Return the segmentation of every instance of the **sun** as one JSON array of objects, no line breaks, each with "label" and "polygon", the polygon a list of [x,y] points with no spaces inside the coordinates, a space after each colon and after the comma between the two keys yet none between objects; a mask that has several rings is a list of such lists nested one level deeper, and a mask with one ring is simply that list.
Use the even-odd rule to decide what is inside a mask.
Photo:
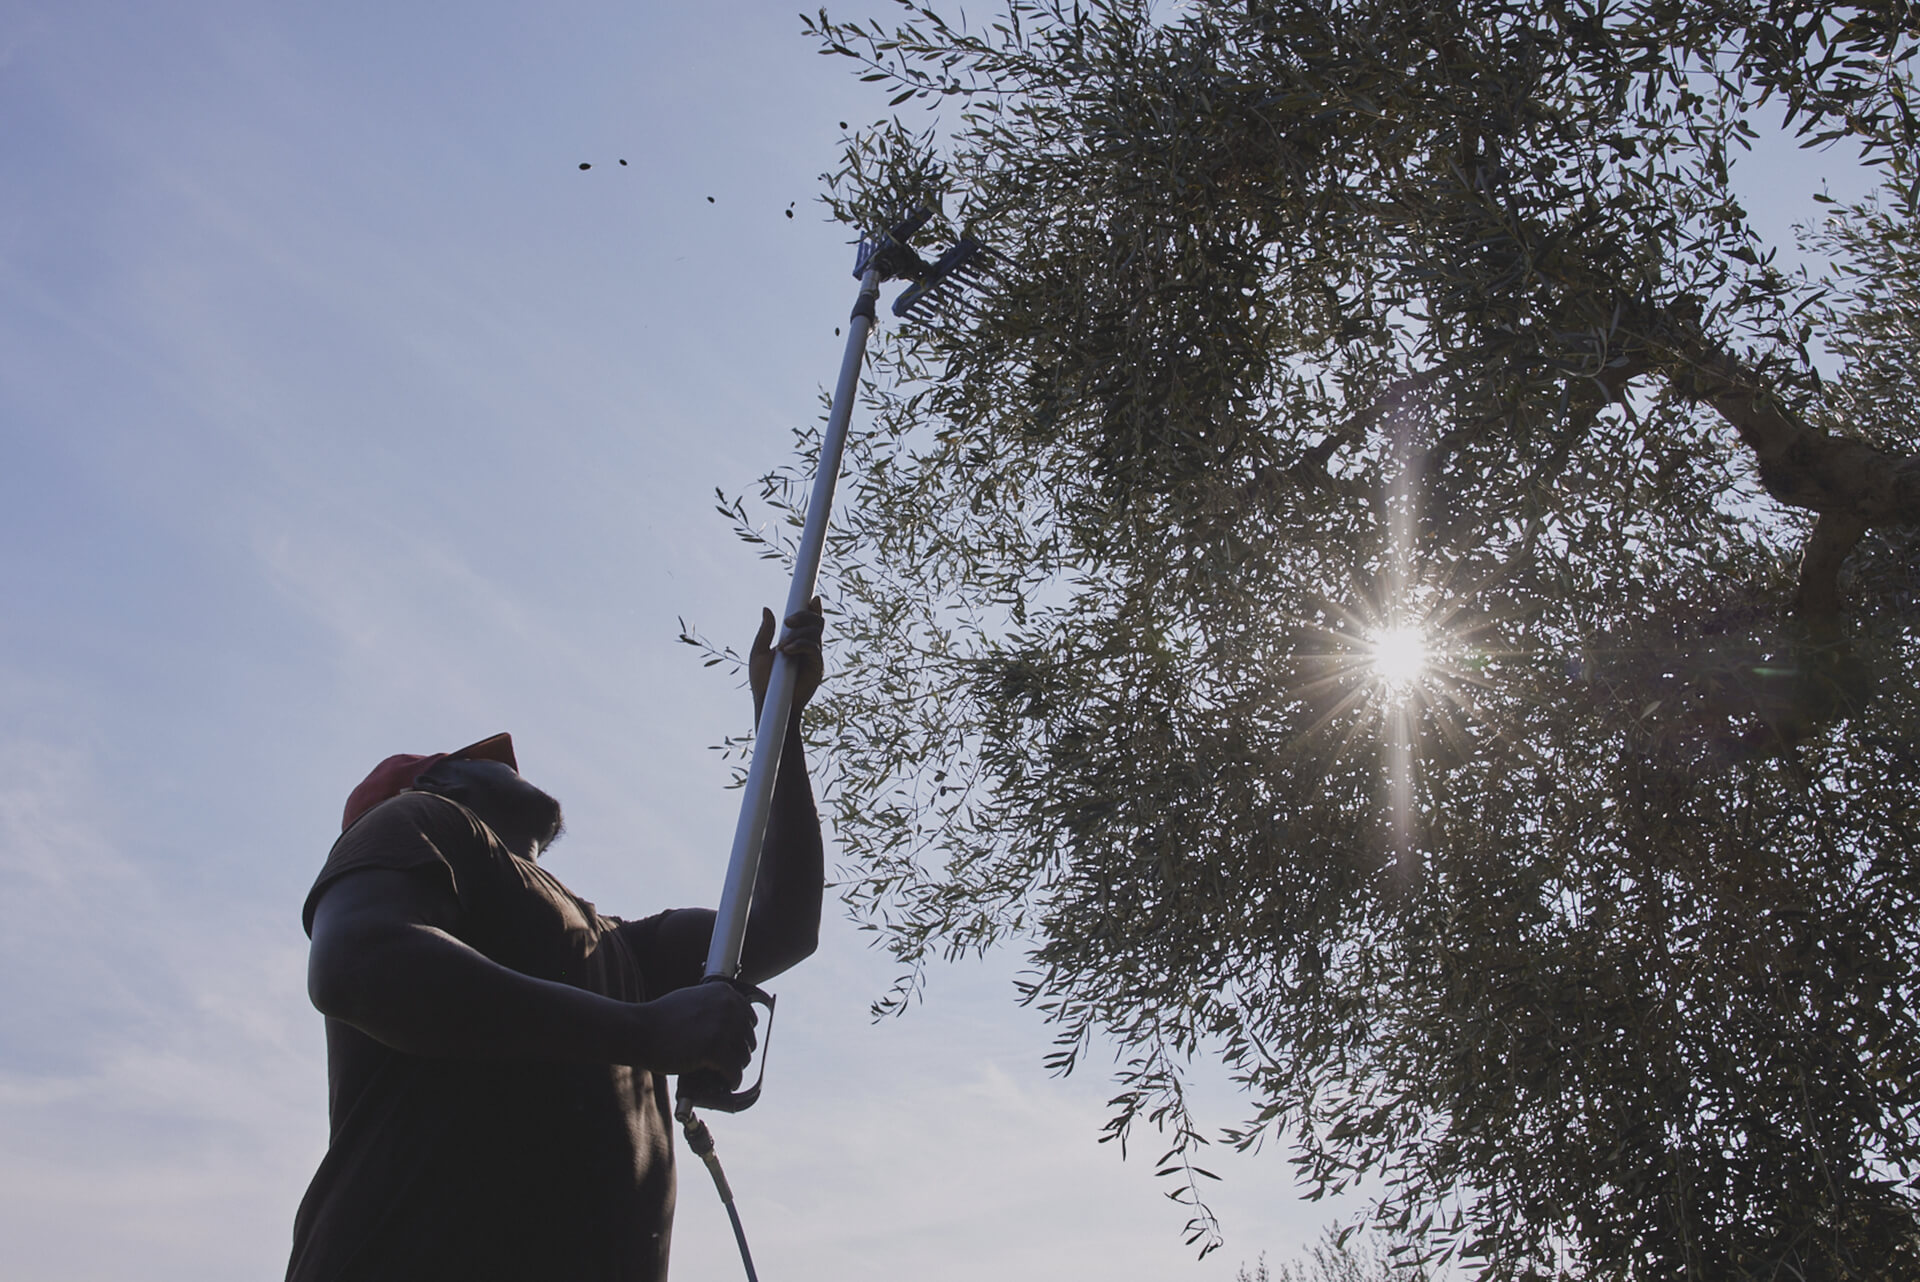
[{"label": "sun", "polygon": [[1376,632],[1371,641],[1371,668],[1376,677],[1391,688],[1404,689],[1418,682],[1428,669],[1428,653],[1426,640],[1419,628],[1393,627]]}]

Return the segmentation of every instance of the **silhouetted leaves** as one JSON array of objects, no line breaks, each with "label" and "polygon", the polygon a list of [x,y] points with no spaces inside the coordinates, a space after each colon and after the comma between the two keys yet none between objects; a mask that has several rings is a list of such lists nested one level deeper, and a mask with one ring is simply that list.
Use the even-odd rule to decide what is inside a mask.
[{"label": "silhouetted leaves", "polygon": [[[1549,1274],[1563,1245],[1591,1278],[1873,1278],[1916,1275],[1914,1163],[1920,1162],[1920,855],[1915,533],[1899,507],[1917,437],[1920,263],[1913,205],[1912,22],[1904,8],[1639,0],[1610,4],[1260,0],[1179,6],[1019,1],[984,26],[908,3],[898,29],[808,19],[821,44],[896,101],[942,105],[923,129],[893,121],[853,135],[829,196],[843,222],[869,229],[922,202],[996,249],[1001,279],[970,316],[918,321],[878,340],[869,428],[850,447],[828,562],[846,667],[812,707],[830,742],[842,895],[903,972],[884,1010],[909,1002],[929,961],[1013,943],[1033,962],[1021,994],[1059,1027],[1053,1070],[1072,1071],[1097,1038],[1119,1054],[1109,1139],[1156,1127],[1196,1246],[1217,1245],[1197,1150],[1211,1142],[1277,1146],[1318,1192],[1366,1184],[1381,1228],[1501,1278]],[[1886,173],[1889,193],[1817,233],[1840,266],[1825,284],[1786,274],[1753,230],[1729,180],[1756,126],[1784,115],[1804,140],[1846,139]],[[1437,661],[1410,701],[1371,679],[1366,634],[1390,622],[1425,627]],[[1191,1115],[1185,1088],[1195,1065],[1220,1065],[1246,1090],[1248,1116],[1221,1136]],[[810,431],[798,465],[767,477],[761,497],[790,518],[804,508]]]}]

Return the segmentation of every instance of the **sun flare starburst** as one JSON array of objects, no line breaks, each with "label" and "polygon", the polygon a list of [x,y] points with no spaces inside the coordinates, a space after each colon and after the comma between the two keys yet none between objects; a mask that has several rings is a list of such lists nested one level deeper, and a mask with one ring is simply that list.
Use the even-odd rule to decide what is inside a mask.
[{"label": "sun flare starburst", "polygon": [[1295,681],[1290,689],[1302,715],[1292,741],[1302,751],[1324,752],[1344,769],[1372,755],[1381,773],[1385,841],[1409,870],[1418,864],[1422,812],[1432,797],[1422,790],[1437,786],[1429,770],[1436,761],[1466,759],[1488,726],[1479,695],[1490,687],[1487,670],[1489,623],[1472,617],[1472,597],[1451,595],[1418,581],[1394,587],[1391,601],[1387,591],[1357,592],[1349,605],[1334,604],[1300,630]]},{"label": "sun flare starburst", "polygon": [[1426,672],[1428,664],[1428,644],[1421,629],[1406,627],[1391,627],[1377,632],[1371,640],[1371,667],[1375,676],[1390,687],[1403,691],[1418,682]]}]

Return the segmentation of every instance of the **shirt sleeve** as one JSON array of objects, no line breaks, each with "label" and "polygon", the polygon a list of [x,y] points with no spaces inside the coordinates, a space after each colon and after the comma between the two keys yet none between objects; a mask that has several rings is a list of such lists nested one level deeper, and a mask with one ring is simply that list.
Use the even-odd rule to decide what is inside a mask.
[{"label": "shirt sleeve", "polygon": [[[706,938],[700,938],[698,950],[685,946],[687,931],[662,931],[662,925],[667,919],[681,913],[705,913],[711,918],[710,910],[680,909],[665,911],[637,921],[620,921],[617,927],[640,972],[648,999],[699,983],[705,975]],[[677,938],[683,942],[678,946],[673,941]]]},{"label": "shirt sleeve", "polygon": [[368,868],[408,871],[418,869],[443,881],[464,904],[463,880],[456,868],[460,850],[487,841],[478,819],[462,806],[431,794],[409,792],[381,804],[357,821],[334,845],[303,905],[302,924],[310,938],[315,908],[326,889],[345,874]]}]

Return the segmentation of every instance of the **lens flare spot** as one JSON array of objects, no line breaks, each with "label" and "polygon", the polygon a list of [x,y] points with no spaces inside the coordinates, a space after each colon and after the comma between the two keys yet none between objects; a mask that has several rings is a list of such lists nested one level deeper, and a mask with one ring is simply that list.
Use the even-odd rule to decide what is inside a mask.
[{"label": "lens flare spot", "polygon": [[1377,678],[1394,688],[1405,688],[1417,682],[1427,670],[1428,655],[1425,638],[1418,629],[1400,627],[1383,630],[1373,637],[1371,664]]}]

